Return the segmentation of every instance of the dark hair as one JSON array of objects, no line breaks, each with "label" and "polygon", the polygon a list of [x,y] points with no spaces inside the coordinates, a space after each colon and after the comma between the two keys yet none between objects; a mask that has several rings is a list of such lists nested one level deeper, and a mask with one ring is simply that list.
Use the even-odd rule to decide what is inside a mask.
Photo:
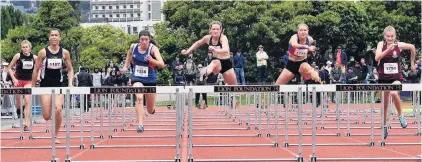
[{"label": "dark hair", "polygon": [[150,44],[151,43],[156,46],[157,46],[158,49],[159,45],[158,45],[157,41],[154,40],[153,37],[148,30],[143,30],[139,32],[138,38],[140,39],[141,36],[148,36],[150,40]]}]

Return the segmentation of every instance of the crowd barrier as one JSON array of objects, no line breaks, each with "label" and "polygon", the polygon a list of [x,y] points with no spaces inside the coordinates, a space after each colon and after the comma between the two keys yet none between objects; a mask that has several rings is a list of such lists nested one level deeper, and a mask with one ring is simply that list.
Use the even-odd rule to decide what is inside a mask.
[{"label": "crowd barrier", "polygon": [[[247,159],[247,161],[303,161],[303,146],[312,146],[311,162],[317,161],[316,146],[375,146],[398,145],[402,146],[411,145],[422,145],[421,142],[404,143],[384,142],[383,133],[376,134],[374,130],[379,128],[374,124],[385,125],[383,120],[384,109],[380,108],[378,116],[374,105],[376,93],[386,91],[412,91],[412,115],[409,119],[409,128],[416,131],[412,133],[390,134],[388,136],[421,136],[421,84],[408,84],[394,85],[388,84],[354,85],[342,84],[340,85],[295,85],[267,86],[168,86],[146,87],[74,87],[52,88],[25,88],[1,89],[1,95],[52,95],[52,114],[55,114],[55,98],[57,94],[65,95],[63,110],[66,136],[66,146],[55,146],[55,128],[51,132],[51,137],[36,137],[32,135],[32,121],[30,125],[29,139],[51,138],[52,146],[4,147],[0,149],[52,149],[52,162],[60,161],[56,156],[55,149],[66,149],[66,162],[74,161],[70,158],[70,148],[85,149],[84,138],[90,138],[90,149],[111,148],[147,148],[166,147],[175,148],[175,158],[159,160],[157,161],[181,161],[181,140],[184,129],[186,114],[188,118],[188,161],[245,161],[245,159],[200,159],[194,157],[192,149],[196,147],[279,147],[279,137],[284,137],[283,147],[298,146],[297,157],[287,158],[259,159]],[[108,126],[108,138],[136,138],[140,136],[113,136],[111,132],[117,132],[119,126],[121,132],[128,131],[136,131],[136,129],[125,129],[126,123],[134,124],[133,113],[130,113],[130,120],[127,122],[125,109],[126,101],[121,102],[121,98],[126,98],[125,95],[130,95],[130,108],[134,107],[134,96],[137,92],[145,94],[151,93],[175,95],[174,112],[168,113],[175,116],[157,121],[158,126],[160,121],[173,121],[175,128],[167,129],[150,129],[146,127],[145,131],[175,131],[176,135],[164,135],[142,136],[142,138],[176,138],[176,143],[171,145],[106,145],[96,144],[94,138],[105,138],[103,128]],[[194,124],[193,121],[207,122],[211,119],[219,119],[221,115],[226,116],[233,119],[233,123],[219,123],[223,125],[236,124],[241,125],[246,123],[247,128],[238,128],[240,130],[248,130],[253,129],[257,130],[258,134],[193,134],[193,130],[232,130],[237,128],[211,127],[194,128],[205,124]],[[193,137],[262,137],[262,129],[266,124],[265,137],[274,137],[272,143],[238,144],[193,144]],[[193,110],[193,97],[195,93],[218,93],[222,95],[217,96],[219,111],[215,113],[207,113],[205,117],[195,117]],[[366,143],[316,143],[316,136],[341,136],[340,129],[346,129],[346,136],[370,136],[370,140]],[[385,158],[364,158],[358,157],[352,158],[318,158],[318,161],[375,160],[400,160],[415,161],[422,159],[419,157]],[[81,104],[79,117],[74,115],[76,95],[82,95],[80,103],[92,99],[90,103],[92,110],[87,113],[83,112],[85,104]],[[336,100],[335,112],[326,111],[327,101],[331,97]],[[317,133],[317,128],[324,129],[337,129],[337,133]],[[70,128],[79,127],[80,136],[70,136]],[[353,134],[353,129],[369,129],[368,134]],[[70,138],[80,138],[80,145],[70,146]],[[312,136],[312,143],[303,143],[302,136]],[[392,104],[389,102],[389,118],[387,125],[393,124],[391,114]],[[356,124],[370,124],[370,127],[351,127],[352,120]],[[237,109],[238,100],[241,104],[245,101],[246,109]],[[289,142],[289,136],[299,137],[297,143]],[[303,105],[311,103],[311,116]],[[100,135],[94,136],[95,127],[100,127]],[[115,110],[120,102],[123,108],[121,113]],[[51,128],[55,127],[55,115],[52,115]],[[374,136],[380,136],[381,140],[378,145],[374,140]],[[23,130],[21,126],[19,139],[24,140]],[[333,127],[325,127],[324,123],[337,124]],[[297,134],[289,133],[289,130],[296,129],[297,125]],[[100,118],[100,125],[96,125],[94,120]],[[104,118],[108,118],[108,125],[104,126]],[[307,129],[312,129],[312,133],[302,133]],[[2,133],[18,133],[15,131],[2,131]],[[346,121],[346,127],[341,127],[342,121]],[[266,118],[266,123],[261,119],[263,113]],[[83,136],[84,132],[90,132],[90,136]],[[46,125],[46,133],[49,129],[49,121]],[[74,120],[79,120],[79,125],[75,125]],[[369,105],[370,109],[366,109],[364,105]],[[103,114],[103,110],[108,111],[108,114]],[[87,126],[91,128],[88,130],[83,128]],[[353,113],[352,105],[356,106]],[[308,127],[308,121],[313,125]],[[22,126],[22,117],[19,122]],[[358,106],[362,104],[364,108]],[[366,121],[368,116],[370,121]],[[283,133],[278,132],[283,129]],[[144,160],[135,160],[139,162]]]}]

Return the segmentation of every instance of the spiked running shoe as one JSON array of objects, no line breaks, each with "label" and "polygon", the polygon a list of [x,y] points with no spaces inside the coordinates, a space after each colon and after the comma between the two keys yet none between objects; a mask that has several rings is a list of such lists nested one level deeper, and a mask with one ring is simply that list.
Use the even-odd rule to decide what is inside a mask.
[{"label": "spiked running shoe", "polygon": [[403,117],[405,116],[400,116],[399,119],[400,123],[402,127],[402,128],[406,128],[407,127],[407,123],[405,118]]},{"label": "spiked running shoe", "polygon": [[144,128],[143,125],[138,125],[137,132],[140,133],[144,132]]}]

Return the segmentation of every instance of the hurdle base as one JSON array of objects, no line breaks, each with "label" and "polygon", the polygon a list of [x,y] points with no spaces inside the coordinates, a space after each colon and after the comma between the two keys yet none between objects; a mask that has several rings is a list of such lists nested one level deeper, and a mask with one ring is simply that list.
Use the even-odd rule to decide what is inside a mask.
[{"label": "hurdle base", "polygon": [[297,162],[303,162],[303,157],[302,156],[298,156],[297,158]]},{"label": "hurdle base", "polygon": [[289,143],[288,142],[284,142],[284,147],[289,147]]},{"label": "hurdle base", "polygon": [[85,145],[83,144],[82,144],[78,147],[81,149],[85,149]]},{"label": "hurdle base", "polygon": [[181,162],[181,161],[180,157],[175,157],[175,162]]},{"label": "hurdle base", "polygon": [[311,162],[317,162],[317,158],[315,157],[311,157]]},{"label": "hurdle base", "polygon": [[55,158],[50,161],[52,162],[60,162],[59,158]]},{"label": "hurdle base", "polygon": [[190,159],[189,157],[188,162],[194,162],[194,161],[191,157]]},{"label": "hurdle base", "polygon": [[64,161],[66,162],[71,162],[72,161],[71,158],[69,158]]}]

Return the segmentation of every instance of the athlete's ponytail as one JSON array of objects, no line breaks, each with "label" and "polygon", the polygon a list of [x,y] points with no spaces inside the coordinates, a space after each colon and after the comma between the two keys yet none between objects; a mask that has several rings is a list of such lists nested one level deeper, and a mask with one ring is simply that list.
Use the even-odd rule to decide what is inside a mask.
[{"label": "athlete's ponytail", "polygon": [[151,43],[157,47],[158,48],[159,46],[157,41],[153,39],[153,37],[148,30],[143,30],[139,32],[138,38],[140,39],[141,36],[148,36],[150,40],[150,44]]}]

